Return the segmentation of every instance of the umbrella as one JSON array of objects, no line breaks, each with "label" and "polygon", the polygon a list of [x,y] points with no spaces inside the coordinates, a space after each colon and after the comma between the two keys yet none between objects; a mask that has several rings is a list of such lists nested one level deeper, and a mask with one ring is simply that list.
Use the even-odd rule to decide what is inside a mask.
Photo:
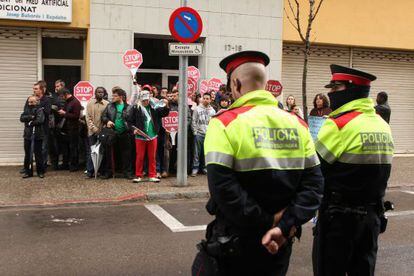
[{"label": "umbrella", "polygon": [[94,169],[95,178],[97,178],[97,174],[101,163],[103,158],[103,154],[100,153],[101,142],[97,142],[97,143],[91,146],[91,158],[93,163]]}]

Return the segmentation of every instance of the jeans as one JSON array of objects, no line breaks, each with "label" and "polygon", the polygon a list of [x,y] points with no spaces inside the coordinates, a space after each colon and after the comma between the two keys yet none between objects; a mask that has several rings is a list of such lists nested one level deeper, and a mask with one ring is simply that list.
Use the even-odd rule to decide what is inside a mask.
[{"label": "jeans", "polygon": [[78,169],[79,161],[79,150],[78,152],[79,144],[79,133],[78,129],[74,129],[69,131],[67,132],[69,133],[62,135],[63,141],[62,147],[63,163],[63,167],[68,167],[69,165],[69,169],[76,170]]},{"label": "jeans", "polygon": [[57,169],[59,161],[59,148],[58,131],[55,129],[49,129],[48,141],[49,151],[50,161],[54,169]]},{"label": "jeans", "polygon": [[157,143],[156,160],[156,169],[158,173],[160,173],[166,171],[164,167],[164,154],[166,139],[166,135],[165,130],[161,128],[158,134],[157,140],[158,139]]},{"label": "jeans", "polygon": [[48,149],[49,151],[48,145],[49,139],[49,134],[50,130],[48,126],[45,126],[44,129],[44,137],[42,141],[42,150],[43,168],[47,169],[48,157]]},{"label": "jeans", "polygon": [[121,171],[124,176],[129,176],[132,174],[131,153],[131,135],[127,132],[122,133],[117,133],[114,143],[111,147],[106,147],[106,173],[111,176],[117,171]]},{"label": "jeans", "polygon": [[32,150],[32,140],[30,139],[24,139],[24,152],[25,150],[24,165],[25,173],[29,175],[33,175],[33,166],[31,161],[33,160],[33,155],[35,160],[37,173],[38,175],[44,173],[44,169],[43,164],[44,164],[42,154],[42,140],[34,140],[34,147]]},{"label": "jeans", "polygon": [[204,144],[205,136],[197,135],[195,135],[194,138],[194,147],[193,166],[193,171],[200,170],[205,170],[206,166],[205,165],[204,148]]}]

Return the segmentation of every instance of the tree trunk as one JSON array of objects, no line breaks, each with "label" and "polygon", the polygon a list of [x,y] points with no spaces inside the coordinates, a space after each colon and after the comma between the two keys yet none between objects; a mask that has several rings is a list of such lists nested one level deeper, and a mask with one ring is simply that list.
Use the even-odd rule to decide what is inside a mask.
[{"label": "tree trunk", "polygon": [[302,82],[302,93],[303,111],[304,119],[307,123],[308,120],[308,116],[307,99],[307,83],[308,63],[309,53],[310,48],[310,44],[307,40],[306,44],[305,42],[304,59],[303,71]]}]

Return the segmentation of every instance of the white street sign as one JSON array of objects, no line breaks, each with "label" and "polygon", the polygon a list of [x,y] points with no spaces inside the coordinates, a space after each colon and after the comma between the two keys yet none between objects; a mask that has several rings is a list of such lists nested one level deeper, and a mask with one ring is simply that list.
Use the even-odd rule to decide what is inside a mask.
[{"label": "white street sign", "polygon": [[203,44],[201,43],[191,43],[187,44],[179,43],[169,43],[169,55],[172,56],[198,56],[203,54]]}]

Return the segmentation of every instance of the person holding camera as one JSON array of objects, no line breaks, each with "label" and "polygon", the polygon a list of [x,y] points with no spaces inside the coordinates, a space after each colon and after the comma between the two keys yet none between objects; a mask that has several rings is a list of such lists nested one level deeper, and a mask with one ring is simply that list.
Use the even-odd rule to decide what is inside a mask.
[{"label": "person holding camera", "polygon": [[44,127],[45,115],[43,109],[39,105],[39,99],[35,96],[30,96],[27,101],[27,105],[25,106],[24,111],[20,116],[20,120],[24,125],[24,149],[25,153],[24,162],[24,171],[23,178],[28,178],[33,176],[33,154],[35,158],[37,174],[40,178],[44,178],[44,166],[42,152],[42,146],[43,140],[45,136]]},{"label": "person holding camera", "polygon": [[69,169],[70,172],[74,172],[78,170],[79,156],[79,132],[80,124],[79,120],[81,111],[81,105],[78,99],[75,98],[72,94],[66,87],[58,91],[59,96],[65,101],[63,108],[57,111],[61,118],[60,125],[62,141],[61,147],[62,147],[63,162],[59,169],[64,170]]}]

